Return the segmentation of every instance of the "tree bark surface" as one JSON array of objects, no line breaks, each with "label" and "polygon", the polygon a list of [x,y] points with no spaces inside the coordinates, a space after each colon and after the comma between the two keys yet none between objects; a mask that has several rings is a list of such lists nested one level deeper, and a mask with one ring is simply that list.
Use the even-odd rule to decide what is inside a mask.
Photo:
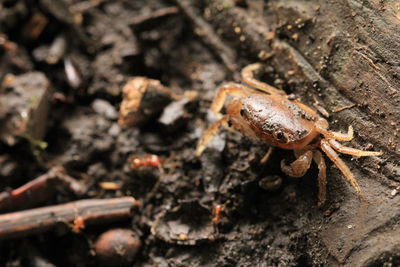
[{"label": "tree bark surface", "polygon": [[[331,128],[343,131],[351,124],[355,128],[356,138],[348,145],[364,149],[370,145],[375,150],[382,150],[385,154],[381,157],[357,159],[350,163],[349,158],[345,159],[356,175],[369,204],[360,204],[351,189],[344,192],[333,185],[328,186],[330,198],[337,199],[345,195],[345,199],[340,205],[340,209],[331,215],[329,220],[315,220],[310,227],[317,229],[318,238],[336,262],[351,266],[364,266],[374,262],[383,255],[392,253],[398,255],[400,242],[400,207],[398,193],[400,178],[399,156],[400,110],[400,3],[396,1],[326,1],[274,0],[263,4],[261,1],[248,1],[247,5],[240,6],[228,1],[203,1],[204,6],[197,8],[197,12],[212,25],[213,30],[229,48],[228,53],[213,49],[225,63],[224,57],[230,57],[229,62],[236,62],[239,67],[254,61],[263,61],[274,69],[276,76],[270,77],[270,82],[282,87],[288,92],[300,97],[307,104],[328,111]],[[328,184],[343,183],[341,175],[338,171],[330,170]],[[177,1],[185,11],[190,5],[195,6],[194,1]],[[202,26],[194,23],[194,28]],[[231,54],[231,48],[237,53]],[[228,70],[232,66],[225,64]]]}]

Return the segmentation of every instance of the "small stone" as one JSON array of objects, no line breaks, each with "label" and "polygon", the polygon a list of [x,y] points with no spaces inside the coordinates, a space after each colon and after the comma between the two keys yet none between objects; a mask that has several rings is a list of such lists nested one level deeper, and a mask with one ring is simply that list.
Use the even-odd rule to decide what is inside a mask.
[{"label": "small stone", "polygon": [[390,193],[392,197],[396,196],[398,192],[396,189],[393,189]]},{"label": "small stone", "polygon": [[94,248],[96,253],[96,257],[100,266],[127,266],[132,264],[134,258],[141,246],[141,242],[137,236],[132,230],[128,229],[114,229],[107,231],[100,235],[94,245]]},{"label": "small stone", "polygon": [[113,120],[118,118],[118,113],[114,107],[108,102],[104,100],[100,99],[97,99],[93,101],[92,106],[93,110],[97,113],[104,116],[108,119],[109,119]]}]

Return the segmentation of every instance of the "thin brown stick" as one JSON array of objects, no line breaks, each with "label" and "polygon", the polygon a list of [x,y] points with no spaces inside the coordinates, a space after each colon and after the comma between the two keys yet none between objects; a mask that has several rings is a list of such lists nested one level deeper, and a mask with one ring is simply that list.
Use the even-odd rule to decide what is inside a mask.
[{"label": "thin brown stick", "polygon": [[203,39],[203,41],[213,49],[215,54],[219,56],[229,71],[234,72],[237,70],[236,59],[236,55],[235,51],[224,43],[214,30],[209,23],[208,23],[199,15],[197,13],[195,9],[188,1],[182,0],[175,0],[184,13],[193,23],[199,36]]},{"label": "thin brown stick", "polygon": [[84,228],[84,225],[97,224],[124,219],[128,218],[132,216],[132,209],[137,203],[133,197],[121,197],[123,198],[105,199],[97,199],[83,200],[57,205],[0,215],[0,239],[7,239],[19,237],[37,233],[43,232],[61,223],[71,227],[75,231]]},{"label": "thin brown stick", "polygon": [[341,107],[333,109],[332,112],[336,112],[334,113],[338,112],[348,109],[352,108],[353,107],[357,105],[355,104],[351,104],[349,105],[348,105]]},{"label": "thin brown stick", "polygon": [[76,195],[83,195],[86,191],[86,187],[73,178],[67,175],[63,167],[54,167],[46,173],[34,179],[20,187],[9,192],[4,192],[0,193],[0,211],[12,211],[31,208],[52,198],[57,192],[66,190],[72,192]]},{"label": "thin brown stick", "polygon": [[130,23],[131,24],[135,27],[139,26],[144,23],[151,21],[153,21],[162,17],[163,17],[180,13],[179,12],[179,9],[176,7],[166,7],[168,8],[164,8],[157,10],[156,10],[148,14],[144,14],[139,16],[134,17]]}]

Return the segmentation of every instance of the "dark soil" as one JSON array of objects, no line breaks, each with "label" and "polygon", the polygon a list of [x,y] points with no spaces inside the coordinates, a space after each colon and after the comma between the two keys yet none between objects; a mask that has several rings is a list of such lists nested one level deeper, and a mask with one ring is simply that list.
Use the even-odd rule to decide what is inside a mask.
[{"label": "dark soil", "polygon": [[[112,228],[132,228],[143,243],[133,262],[135,266],[400,266],[399,190],[400,174],[398,144],[399,110],[374,107],[372,112],[368,106],[368,95],[361,99],[356,85],[351,91],[341,79],[347,79],[336,64],[352,69],[338,57],[322,66],[316,58],[310,59],[302,49],[315,49],[292,39],[293,34],[282,17],[305,19],[305,28],[298,27],[300,34],[318,41],[306,11],[302,17],[296,12],[309,7],[300,0],[298,10],[280,6],[286,1],[266,1],[258,13],[258,5],[264,1],[227,1],[225,6],[218,1],[183,1],[151,0],[122,1],[35,0],[0,1],[0,104],[0,191],[10,191],[41,175],[54,166],[63,166],[69,175],[82,183],[87,188],[83,196],[62,190],[38,206],[46,206],[90,198],[107,198],[131,196],[140,201],[131,219],[89,226],[76,233],[57,227],[41,234],[0,241],[0,266],[41,266],[46,263],[56,266],[99,266],[93,245],[100,234]],[[228,81],[240,81],[240,69],[247,64],[264,60],[268,67],[261,79],[294,94],[316,110],[323,105],[332,115],[328,119],[335,130],[345,131],[351,123],[360,134],[348,145],[363,149],[383,150],[383,157],[363,158],[342,157],[354,172],[368,201],[363,205],[337,168],[328,161],[328,203],[318,208],[317,167],[313,166],[303,178],[289,178],[280,171],[281,159],[293,160],[292,152],[277,149],[265,165],[258,163],[269,147],[262,143],[245,138],[238,133],[223,130],[199,159],[194,154],[197,141],[209,123],[207,111],[219,85]],[[158,80],[178,96],[190,91],[198,92],[198,98],[182,103],[175,100],[163,105],[152,104],[161,113],[150,116],[137,127],[121,127],[118,123],[118,112],[122,97],[122,87],[136,75]],[[149,154],[158,155],[162,167],[145,166],[132,168],[131,156],[142,158]],[[399,61],[395,57],[389,67],[393,72],[388,82],[393,85],[399,80]],[[396,94],[382,93],[390,105],[397,102],[399,89],[398,84],[393,87]],[[351,103],[357,103],[356,108],[333,114],[330,110]],[[107,191],[101,182],[114,182],[119,188]],[[278,186],[263,186],[268,179],[279,179]],[[40,100],[33,106],[30,86],[39,92],[34,95]],[[19,116],[27,110],[29,114],[27,128]],[[334,52],[323,49],[320,56],[333,57]],[[269,31],[262,27],[267,22],[274,27]],[[311,65],[302,64],[303,55]],[[316,10],[320,6],[316,4],[309,10]]]}]

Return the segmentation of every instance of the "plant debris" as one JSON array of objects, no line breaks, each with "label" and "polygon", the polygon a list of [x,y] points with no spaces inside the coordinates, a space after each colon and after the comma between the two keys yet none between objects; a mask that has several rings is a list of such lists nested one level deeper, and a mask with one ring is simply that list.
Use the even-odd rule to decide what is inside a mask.
[{"label": "plant debris", "polygon": [[9,74],[4,79],[1,85],[2,89],[0,93],[0,105],[2,108],[0,120],[1,130],[0,135],[1,139],[9,145],[15,145],[21,136],[34,141],[43,139],[47,128],[47,119],[50,108],[50,98],[52,91],[50,83],[43,73],[36,72],[32,72],[16,76]]},{"label": "plant debris", "polygon": [[201,242],[213,242],[216,238],[214,228],[212,224],[212,214],[209,209],[195,201],[185,201],[178,206],[170,210],[160,214],[154,224],[151,230],[155,236],[169,243],[174,243],[182,245],[195,245]]}]

